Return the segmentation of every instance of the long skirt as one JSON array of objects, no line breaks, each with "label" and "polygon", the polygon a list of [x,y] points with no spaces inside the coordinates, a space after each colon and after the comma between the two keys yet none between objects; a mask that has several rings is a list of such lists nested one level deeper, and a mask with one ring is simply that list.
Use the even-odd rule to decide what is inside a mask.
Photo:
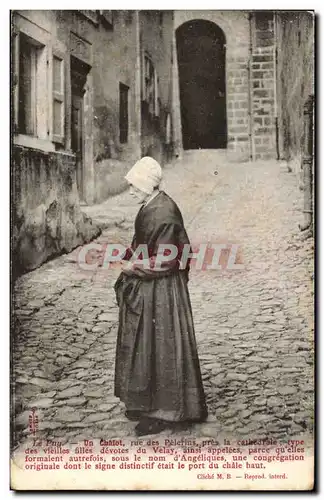
[{"label": "long skirt", "polygon": [[149,416],[175,422],[184,421],[203,421],[207,416],[207,412],[196,344],[190,299],[187,284],[187,272],[178,271],[168,276],[147,280],[122,275],[116,283],[115,288],[120,309],[115,368],[115,395],[125,403],[127,410],[140,411]]}]

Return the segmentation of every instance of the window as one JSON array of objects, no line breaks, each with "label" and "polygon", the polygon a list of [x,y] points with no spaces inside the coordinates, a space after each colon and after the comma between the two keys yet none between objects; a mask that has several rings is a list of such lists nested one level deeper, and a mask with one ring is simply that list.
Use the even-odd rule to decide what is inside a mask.
[{"label": "window", "polygon": [[145,54],[144,61],[144,100],[148,105],[148,113],[154,116],[159,116],[158,88],[158,81],[156,72],[153,64],[150,58]]},{"label": "window", "polygon": [[19,48],[19,74],[18,97],[18,133],[28,135],[37,136],[37,111],[39,100],[39,71],[40,73],[39,63],[43,48],[35,41],[23,33],[20,33]]},{"label": "window", "polygon": [[159,14],[159,27],[160,35],[162,38],[163,32],[163,11],[160,11]]},{"label": "window", "polygon": [[53,58],[52,65],[53,81],[52,85],[53,97],[53,142],[62,143],[64,139],[64,62],[62,58],[58,56],[54,55]]},{"label": "window", "polygon": [[128,95],[129,87],[121,83],[119,85],[119,139],[121,144],[127,143],[128,139]]},{"label": "window", "polygon": [[58,40],[53,40],[52,34],[46,29],[15,12],[13,17],[12,36],[13,34],[12,55],[13,83],[13,95],[14,139],[15,144],[22,146],[35,148],[45,151],[55,151],[57,142],[63,144],[65,125],[65,96],[64,91],[65,85],[64,76],[66,45]]}]

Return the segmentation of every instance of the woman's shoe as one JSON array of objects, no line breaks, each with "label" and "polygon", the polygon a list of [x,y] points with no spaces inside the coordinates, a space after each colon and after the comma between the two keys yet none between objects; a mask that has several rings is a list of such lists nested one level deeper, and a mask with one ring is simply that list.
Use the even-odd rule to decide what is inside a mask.
[{"label": "woman's shoe", "polygon": [[134,410],[129,410],[125,412],[125,415],[128,420],[135,421],[139,421],[142,417],[142,412]]},{"label": "woman's shoe", "polygon": [[170,423],[158,419],[142,418],[135,428],[135,431],[137,436],[142,436],[152,434],[157,434],[168,428],[170,428]]}]

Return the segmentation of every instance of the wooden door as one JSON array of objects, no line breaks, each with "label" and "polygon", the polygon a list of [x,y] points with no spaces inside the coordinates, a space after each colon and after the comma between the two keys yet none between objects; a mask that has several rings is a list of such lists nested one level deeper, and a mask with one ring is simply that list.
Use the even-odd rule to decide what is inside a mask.
[{"label": "wooden door", "polygon": [[84,190],[83,181],[83,96],[79,95],[72,95],[71,123],[71,146],[72,150],[76,155],[76,167],[77,185],[79,193],[80,199],[83,200],[83,194]]},{"label": "wooden door", "polygon": [[84,153],[85,132],[84,131],[84,103],[85,87],[87,78],[90,68],[89,66],[71,55],[71,147],[76,156],[76,169],[77,185],[79,193],[80,201],[85,201],[85,176]]}]

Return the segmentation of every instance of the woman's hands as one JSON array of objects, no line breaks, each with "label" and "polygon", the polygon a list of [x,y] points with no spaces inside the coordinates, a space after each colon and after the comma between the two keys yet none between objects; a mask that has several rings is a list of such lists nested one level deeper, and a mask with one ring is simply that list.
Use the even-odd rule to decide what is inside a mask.
[{"label": "woman's hands", "polygon": [[166,266],[155,266],[155,257],[151,257],[150,259],[144,259],[139,263],[133,263],[129,261],[121,261],[121,265],[120,263],[122,273],[127,276],[133,276],[139,278],[145,279],[149,279],[156,278],[162,276],[167,276],[173,269],[178,268],[177,260],[172,261],[168,262]]},{"label": "woman's hands", "polygon": [[136,275],[137,276],[144,276],[143,270],[148,269],[149,271],[150,267],[150,260],[148,259],[142,259],[141,264],[135,263],[130,262],[132,261],[126,261],[122,260],[121,263],[121,269],[124,274],[128,276]]},{"label": "woman's hands", "polygon": [[132,263],[126,260],[122,260],[120,264],[121,270],[123,273],[129,276],[132,275],[132,267],[133,269]]}]

